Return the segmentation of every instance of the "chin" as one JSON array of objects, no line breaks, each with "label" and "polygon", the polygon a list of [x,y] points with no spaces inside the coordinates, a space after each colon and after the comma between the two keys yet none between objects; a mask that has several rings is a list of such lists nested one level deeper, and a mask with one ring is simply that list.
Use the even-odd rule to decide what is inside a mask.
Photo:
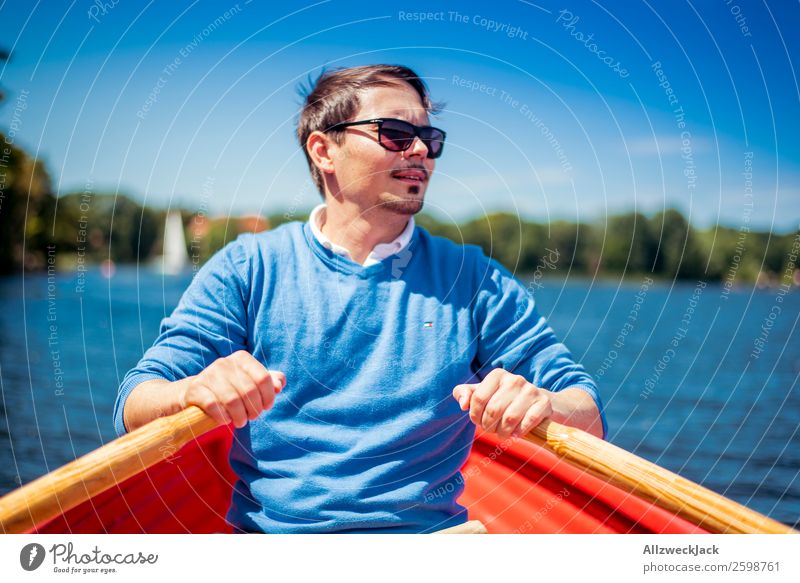
[{"label": "chin", "polygon": [[385,196],[380,202],[380,206],[396,214],[409,215],[414,215],[418,213],[423,209],[424,203],[424,193],[412,192],[407,195],[399,195],[393,194]]},{"label": "chin", "polygon": [[385,204],[385,208],[397,214],[408,215],[414,215],[420,212],[424,205],[424,201],[420,199],[418,200],[399,200],[390,202]]}]

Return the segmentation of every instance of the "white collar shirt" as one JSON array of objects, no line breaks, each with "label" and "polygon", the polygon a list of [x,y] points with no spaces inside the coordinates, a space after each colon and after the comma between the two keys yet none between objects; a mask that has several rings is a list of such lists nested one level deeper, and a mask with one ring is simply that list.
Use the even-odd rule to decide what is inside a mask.
[{"label": "white collar shirt", "polygon": [[[363,266],[367,267],[378,263],[390,256],[398,254],[407,247],[411,240],[415,226],[414,218],[410,217],[407,225],[397,238],[390,242],[376,245],[364,261]],[[325,217],[326,205],[323,203],[314,208],[309,217],[310,228],[314,236],[321,245],[336,254],[353,260],[349,250],[333,242],[323,234],[322,229],[325,223]]]}]

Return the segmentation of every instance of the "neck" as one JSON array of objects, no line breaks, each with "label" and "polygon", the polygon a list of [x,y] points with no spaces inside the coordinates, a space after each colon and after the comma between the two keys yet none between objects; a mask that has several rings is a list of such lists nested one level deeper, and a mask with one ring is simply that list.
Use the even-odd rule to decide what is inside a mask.
[{"label": "neck", "polygon": [[333,197],[326,197],[326,209],[322,217],[322,224],[321,229],[324,235],[334,243],[347,249],[354,261],[362,265],[376,245],[393,241],[402,233],[409,221],[409,216],[392,212],[379,208],[375,208],[365,211],[351,202],[337,200]]}]

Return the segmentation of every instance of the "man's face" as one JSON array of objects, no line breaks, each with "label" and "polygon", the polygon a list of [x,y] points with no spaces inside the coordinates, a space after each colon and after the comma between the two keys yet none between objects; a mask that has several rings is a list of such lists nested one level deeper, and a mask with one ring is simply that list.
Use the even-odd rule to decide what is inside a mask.
[{"label": "man's face", "polygon": [[[345,199],[355,202],[366,212],[378,208],[401,214],[412,215],[421,211],[429,179],[435,167],[435,160],[427,157],[427,147],[417,138],[408,150],[403,152],[389,151],[379,144],[377,124],[349,127],[345,130],[341,148],[337,149],[335,159],[335,172],[340,192]],[[389,87],[375,87],[365,90],[360,97],[360,108],[351,121],[357,121],[376,118],[394,118],[404,120],[419,126],[429,125],[428,116],[416,91],[406,83],[399,82]]]}]

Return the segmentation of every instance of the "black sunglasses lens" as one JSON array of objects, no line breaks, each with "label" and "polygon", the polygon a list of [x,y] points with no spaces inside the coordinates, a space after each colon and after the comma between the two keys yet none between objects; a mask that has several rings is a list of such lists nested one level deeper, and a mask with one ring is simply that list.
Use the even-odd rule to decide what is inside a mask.
[{"label": "black sunglasses lens", "polygon": [[[401,120],[386,120],[382,122],[380,129],[380,137],[382,145],[387,149],[393,151],[405,151],[411,146],[416,136],[416,126]],[[445,137],[442,131],[432,127],[425,127],[420,129],[420,138],[428,149],[428,158],[438,158],[442,152]]]},{"label": "black sunglasses lens", "polygon": [[421,139],[428,149],[428,157],[433,159],[438,158],[441,154],[443,149],[445,136],[441,131],[435,128],[425,128],[421,133]]},{"label": "black sunglasses lens", "polygon": [[380,133],[382,144],[388,149],[392,151],[402,151],[408,149],[414,141],[415,137],[414,127],[410,124],[405,123],[401,121],[388,120],[381,123]]}]

